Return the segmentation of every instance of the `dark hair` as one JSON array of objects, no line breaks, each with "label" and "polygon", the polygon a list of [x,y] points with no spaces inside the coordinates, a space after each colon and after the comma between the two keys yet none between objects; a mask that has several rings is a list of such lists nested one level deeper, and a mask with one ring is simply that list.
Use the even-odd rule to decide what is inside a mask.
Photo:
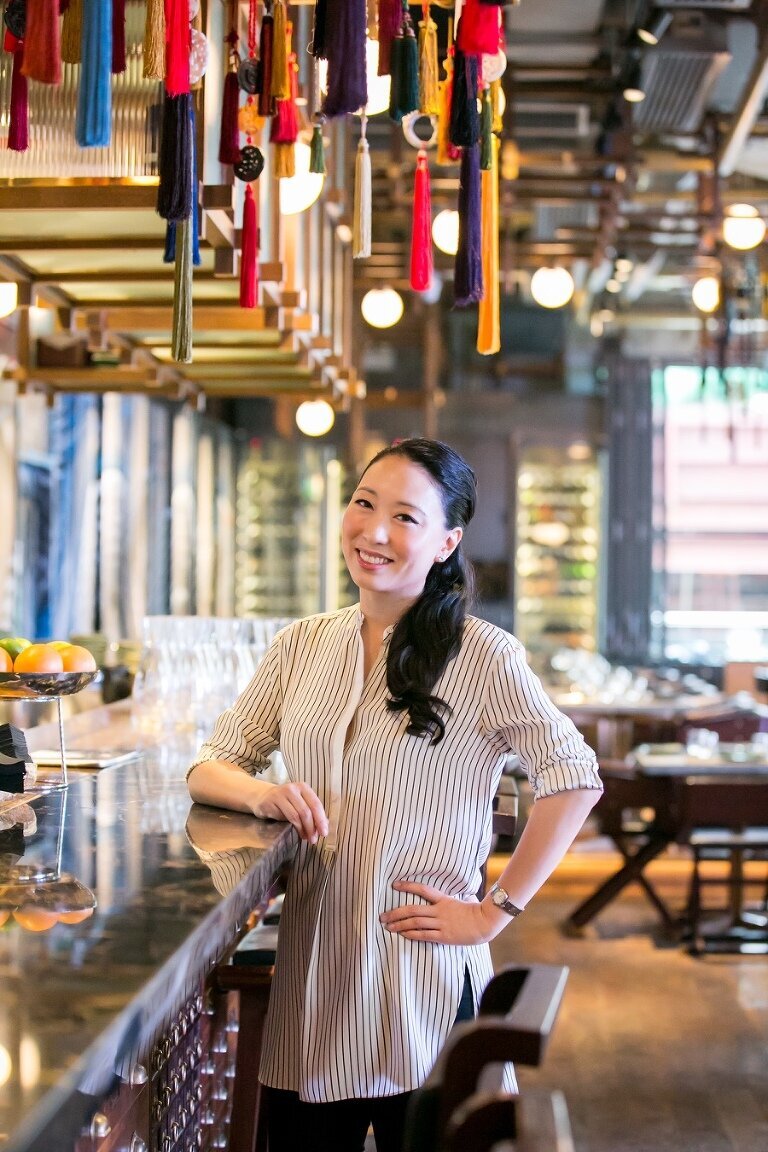
[{"label": "dark hair", "polygon": [[[465,617],[474,597],[474,576],[472,566],[463,555],[460,543],[446,561],[434,563],[427,576],[423,592],[398,622],[390,639],[387,660],[387,686],[391,696],[387,706],[394,711],[409,711],[408,734],[420,736],[430,735],[434,744],[443,738],[446,718],[451,714],[450,705],[432,694],[432,689],[460,648]],[[447,529],[466,526],[474,515],[476,496],[476,477],[469,465],[455,450],[440,441],[418,438],[400,440],[381,451],[370,461],[365,470],[386,457],[400,456],[419,466],[435,484],[439,492]]]}]

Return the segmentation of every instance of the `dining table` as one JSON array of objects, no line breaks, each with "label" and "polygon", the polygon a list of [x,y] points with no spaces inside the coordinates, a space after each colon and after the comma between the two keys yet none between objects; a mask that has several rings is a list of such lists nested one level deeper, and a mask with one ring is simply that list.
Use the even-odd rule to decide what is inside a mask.
[{"label": "dining table", "polygon": [[566,917],[565,930],[582,930],[631,884],[638,883],[657,912],[664,930],[678,939],[685,933],[688,923],[687,910],[674,911],[659,894],[647,874],[649,865],[675,844],[691,847],[692,839],[704,829],[721,829],[738,835],[748,829],[761,829],[768,849],[768,747],[760,742],[720,742],[704,756],[680,743],[641,744],[622,761],[601,767],[605,791],[596,809],[601,834],[609,836],[621,854],[621,864]]}]

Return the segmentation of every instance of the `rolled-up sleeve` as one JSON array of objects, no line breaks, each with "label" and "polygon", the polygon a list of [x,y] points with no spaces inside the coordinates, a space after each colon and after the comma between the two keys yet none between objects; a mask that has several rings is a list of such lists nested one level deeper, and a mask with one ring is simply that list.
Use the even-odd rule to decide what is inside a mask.
[{"label": "rolled-up sleeve", "polygon": [[198,764],[212,760],[223,760],[239,766],[252,775],[266,770],[270,764],[270,755],[279,745],[282,698],[281,683],[281,637],[279,633],[259,664],[250,682],[233,705],[218,717],[211,738],[203,744],[187,772],[187,776]]},{"label": "rolled-up sleeve", "polygon": [[512,636],[494,659],[484,694],[483,723],[486,731],[501,735],[518,758],[529,779],[536,798],[576,789],[602,789],[595,755],[570,719],[558,710],[526,662],[524,649]]}]

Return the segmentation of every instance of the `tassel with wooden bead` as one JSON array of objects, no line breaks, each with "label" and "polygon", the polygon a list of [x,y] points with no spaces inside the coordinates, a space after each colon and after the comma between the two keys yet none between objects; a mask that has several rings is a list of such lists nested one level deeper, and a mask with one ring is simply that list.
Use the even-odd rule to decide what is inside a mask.
[{"label": "tassel with wooden bead", "polygon": [[353,258],[368,258],[371,254],[372,175],[371,170],[371,161],[368,142],[366,137],[367,117],[361,116],[361,133],[356,155],[353,212]]},{"label": "tassel with wooden bead", "polygon": [[433,272],[433,257],[431,227],[431,193],[428,160],[426,151],[420,149],[418,153],[414,182],[414,189],[410,273],[410,286],[415,291],[426,291],[431,287]]}]

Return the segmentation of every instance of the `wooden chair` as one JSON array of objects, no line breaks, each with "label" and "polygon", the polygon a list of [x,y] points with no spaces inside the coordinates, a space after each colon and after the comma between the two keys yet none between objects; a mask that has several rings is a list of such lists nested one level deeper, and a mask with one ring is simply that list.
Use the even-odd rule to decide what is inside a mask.
[{"label": "wooden chair", "polygon": [[502,1142],[506,1147],[513,1140],[515,1152],[575,1152],[565,1098],[560,1092],[547,1093],[526,1091],[525,1095],[515,1096],[501,1093],[472,1095],[460,1106],[448,1122],[444,1139],[445,1152],[488,1152]]}]

